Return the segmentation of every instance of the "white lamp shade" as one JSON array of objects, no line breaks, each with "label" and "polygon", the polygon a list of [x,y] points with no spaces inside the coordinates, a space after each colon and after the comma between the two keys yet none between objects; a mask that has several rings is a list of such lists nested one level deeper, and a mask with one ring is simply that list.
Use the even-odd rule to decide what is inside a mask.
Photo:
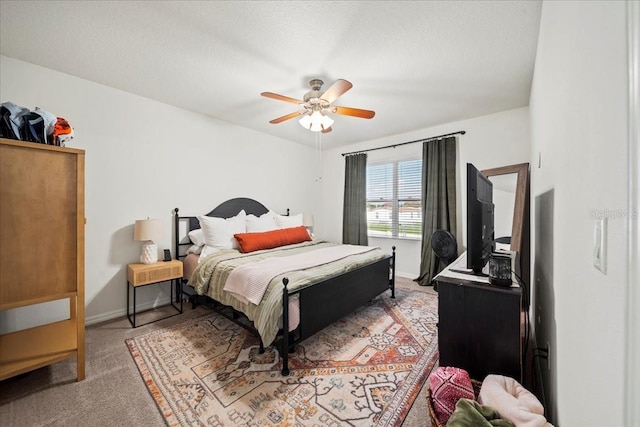
[{"label": "white lamp shade", "polygon": [[309,213],[303,213],[303,225],[306,227],[313,227],[314,223],[314,221],[313,214]]},{"label": "white lamp shade", "polygon": [[319,111],[314,111],[311,116],[311,125],[310,130],[314,132],[318,132],[322,130],[322,115]]},{"label": "white lamp shade", "polygon": [[314,132],[319,132],[332,126],[335,121],[328,116],[318,111],[315,111],[309,115],[310,114],[304,114],[299,120],[299,124],[306,129],[310,130]]},{"label": "white lamp shade", "polygon": [[144,220],[136,220],[134,228],[134,240],[138,241],[142,241],[146,242],[142,245],[140,261],[146,264],[151,264],[158,261],[158,253],[156,244],[153,241],[162,237],[162,222],[157,219],[148,219]]},{"label": "white lamp shade", "polygon": [[321,114],[321,124],[324,129],[327,129],[333,125],[334,121],[333,119],[328,116],[323,114],[322,116]]},{"label": "white lamp shade", "polygon": [[152,241],[157,240],[162,237],[162,222],[157,219],[148,219],[144,220],[136,220],[134,228],[134,240],[139,241]]},{"label": "white lamp shade", "polygon": [[310,129],[312,120],[311,121],[311,117],[307,114],[304,114],[299,120],[299,124],[306,129]]}]

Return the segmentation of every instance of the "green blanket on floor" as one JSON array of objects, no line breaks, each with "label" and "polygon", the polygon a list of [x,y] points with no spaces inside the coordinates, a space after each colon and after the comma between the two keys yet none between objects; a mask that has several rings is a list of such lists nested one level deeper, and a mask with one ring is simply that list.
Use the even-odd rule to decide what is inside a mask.
[{"label": "green blanket on floor", "polygon": [[468,427],[472,426],[477,427],[515,427],[513,423],[507,419],[501,418],[499,413],[491,407],[484,406],[473,400],[463,398],[458,400],[454,411],[446,423],[447,427]]}]

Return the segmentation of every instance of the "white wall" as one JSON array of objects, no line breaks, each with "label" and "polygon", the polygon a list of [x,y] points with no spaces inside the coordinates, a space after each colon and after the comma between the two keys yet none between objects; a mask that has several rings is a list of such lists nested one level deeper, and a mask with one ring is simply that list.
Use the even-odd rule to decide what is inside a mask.
[{"label": "white wall", "polygon": [[[396,144],[463,130],[467,133],[459,138],[457,152],[458,162],[457,182],[458,190],[457,198],[458,212],[457,222],[459,251],[464,251],[463,244],[466,240],[466,203],[464,199],[466,184],[466,162],[473,163],[479,170],[520,163],[529,162],[530,146],[529,107],[521,108],[424,129],[404,134],[365,142],[323,152],[323,209],[316,228],[318,234],[331,240],[342,241],[342,220],[344,177],[344,157],[340,154],[359,150]],[[397,274],[412,278],[419,275],[421,244],[420,240],[411,240],[380,238],[369,238],[369,244],[379,246],[390,252],[393,245],[397,246]],[[391,160],[408,156],[420,158],[422,154],[422,143],[417,143],[395,148],[368,152],[368,161]]]},{"label": "white wall", "polygon": [[[37,106],[69,120],[77,136],[67,146],[86,150],[86,314],[88,323],[123,315],[125,311],[126,289],[125,264],[138,261],[141,243],[133,241],[133,222],[148,217],[162,219],[165,235],[157,243],[159,248],[172,248],[172,211],[177,206],[184,215],[205,214],[229,197],[253,197],[274,210],[282,213],[289,207],[292,213],[318,211],[320,189],[312,166],[315,161],[315,149],[262,134],[121,91],[0,55],[0,85],[1,101],[11,101],[31,109]],[[32,325],[40,318],[46,318],[54,308],[46,308],[31,316],[20,311],[1,312],[2,331]],[[142,288],[138,298],[141,307],[167,301],[168,285],[164,285],[163,293],[158,296],[158,286]]]},{"label": "white wall", "polygon": [[[623,426],[623,417],[626,242],[627,148],[627,107],[626,18],[624,2],[544,2],[531,99],[532,158],[541,157],[541,166],[532,167],[532,222],[534,226],[532,245],[535,290],[534,313],[537,345],[543,347],[548,343],[551,347],[550,371],[542,364],[549,418],[559,426]],[[606,275],[592,266],[594,224],[598,216],[608,216],[607,258]]]}]

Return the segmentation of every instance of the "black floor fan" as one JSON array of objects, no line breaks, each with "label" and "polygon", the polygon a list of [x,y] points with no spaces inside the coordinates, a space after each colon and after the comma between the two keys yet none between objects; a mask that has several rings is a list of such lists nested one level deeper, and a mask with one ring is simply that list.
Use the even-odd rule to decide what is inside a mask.
[{"label": "black floor fan", "polygon": [[[436,230],[431,237],[431,245],[434,252],[438,259],[442,261],[447,266],[458,257],[457,248],[457,242],[454,236],[448,230]],[[430,284],[434,286],[434,290],[437,290],[437,284],[432,277]]]},{"label": "black floor fan", "polygon": [[457,243],[455,238],[448,230],[436,230],[431,237],[431,246],[436,256],[447,265],[454,261],[458,257],[457,248]]}]

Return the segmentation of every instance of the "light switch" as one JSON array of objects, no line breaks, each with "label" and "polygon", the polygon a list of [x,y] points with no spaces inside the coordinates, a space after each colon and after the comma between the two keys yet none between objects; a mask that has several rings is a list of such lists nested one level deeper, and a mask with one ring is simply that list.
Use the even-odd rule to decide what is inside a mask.
[{"label": "light switch", "polygon": [[606,274],[606,246],[607,224],[606,217],[595,219],[594,228],[593,262],[594,267],[595,267],[603,273]]}]

